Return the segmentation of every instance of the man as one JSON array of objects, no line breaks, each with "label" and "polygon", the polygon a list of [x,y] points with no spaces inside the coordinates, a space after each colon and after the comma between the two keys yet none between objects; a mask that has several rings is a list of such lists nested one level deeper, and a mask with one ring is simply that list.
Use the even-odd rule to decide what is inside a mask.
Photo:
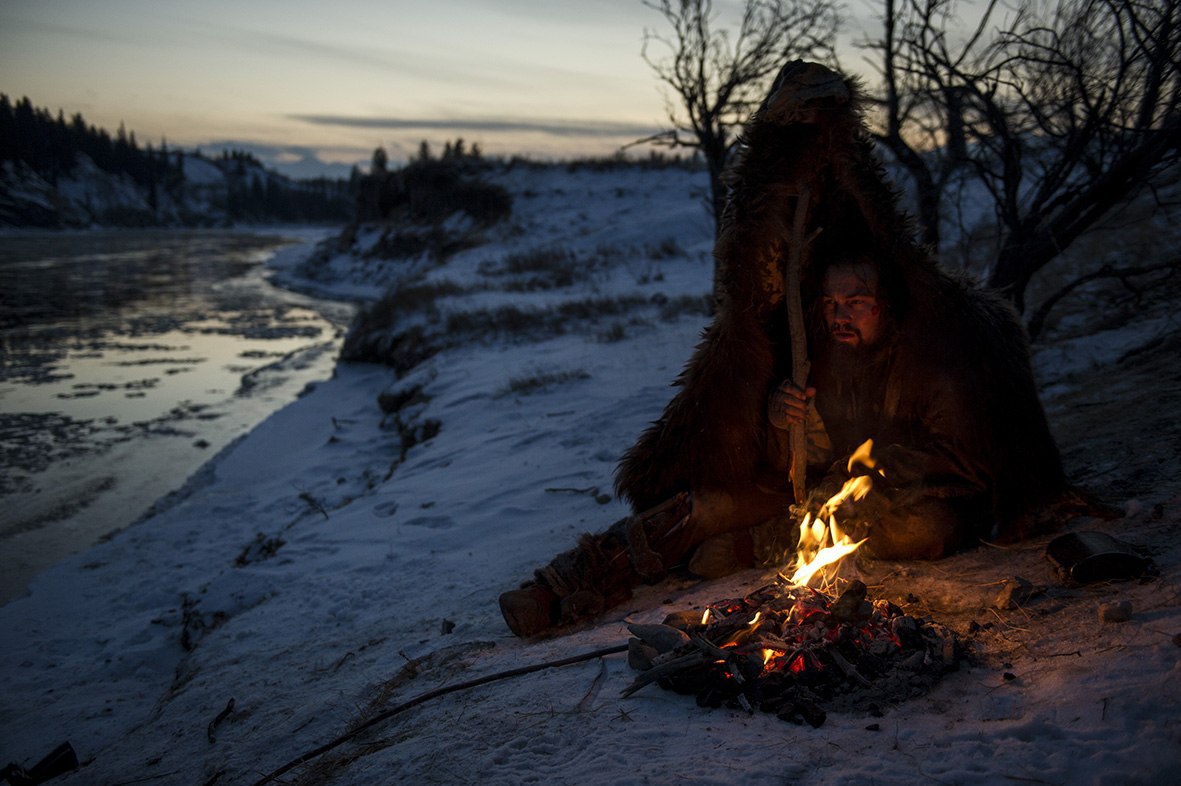
[{"label": "man", "polygon": [[[783,67],[767,98],[744,130],[743,144],[727,176],[731,187],[715,250],[718,300],[713,321],[677,382],[679,389],[660,416],[624,455],[616,474],[616,491],[637,512],[598,535],[583,535],[578,545],[536,572],[533,580],[499,598],[502,612],[512,632],[524,637],[595,616],[628,598],[634,585],[658,581],[675,565],[709,579],[795,547],[790,519],[791,423],[806,423],[809,506],[822,504],[852,472],[846,456],[870,438],[877,467],[872,494],[839,515],[870,538],[867,546],[880,558],[938,558],[981,537],[1017,538],[1028,535],[1042,508],[1066,490],[1060,458],[1037,396],[1023,327],[1010,304],[943,270],[917,241],[909,218],[899,209],[861,121],[855,85],[817,64],[795,62]],[[793,368],[786,272],[797,264],[802,274],[800,298],[809,311],[805,339],[813,369],[806,391],[782,382]]]},{"label": "man", "polygon": [[865,500],[845,506],[838,519],[845,527],[868,539],[867,552],[885,559],[933,559],[945,556],[981,536],[989,537],[992,520],[988,492],[992,485],[984,424],[967,387],[972,377],[960,363],[935,365],[916,357],[899,331],[897,311],[881,288],[877,264],[869,257],[834,262],[825,269],[811,319],[817,352],[811,386],[805,391],[785,380],[771,394],[768,412],[772,425],[783,430],[804,422],[812,399],[831,446],[833,460],[812,495],[814,508],[840,489],[851,474],[849,456],[867,440],[873,439],[874,488]]},{"label": "man", "polygon": [[[839,523],[858,537],[868,537],[865,552],[882,559],[938,559],[992,533],[998,457],[989,438],[990,399],[972,388],[982,384],[978,358],[965,351],[960,357],[938,351],[939,338],[914,329],[923,322],[908,307],[909,296],[885,291],[878,263],[871,256],[837,256],[826,266],[817,266],[806,300],[810,304],[809,339],[815,358],[810,386],[804,391],[786,380],[774,387],[767,398],[767,421],[782,437],[793,424],[809,424],[810,507],[814,512],[859,469],[848,457],[867,440],[873,440],[873,489],[866,498],[837,510]],[[577,546],[538,571],[534,581],[501,597],[501,609],[513,632],[526,636],[595,616],[629,597],[633,586],[661,579],[668,568],[681,565],[694,575],[713,578],[756,564],[755,556],[781,557],[785,539],[795,541],[788,511],[787,459],[779,448],[786,438],[769,441],[760,472],[751,483],[724,489],[701,487],[620,522],[599,536],[585,535]]]}]

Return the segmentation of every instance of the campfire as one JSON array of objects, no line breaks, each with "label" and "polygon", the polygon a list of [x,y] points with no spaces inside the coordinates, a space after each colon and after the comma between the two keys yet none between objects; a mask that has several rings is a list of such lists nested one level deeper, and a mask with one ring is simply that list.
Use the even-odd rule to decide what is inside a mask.
[{"label": "campfire", "polygon": [[872,488],[874,477],[885,477],[872,459],[870,440],[850,460],[850,472],[858,465],[862,471],[824,504],[814,517],[810,512],[802,519],[793,574],[779,573],[775,581],[741,598],[708,603],[703,613],[688,611],[671,614],[662,624],[630,625],[629,663],[641,673],[623,693],[628,696],[651,683],[679,693],[695,695],[699,705],[713,708],[724,706],[775,713],[781,719],[819,727],[826,719],[826,708],[880,715],[882,706],[922,694],[956,663],[955,634],[933,621],[913,617],[889,601],[867,599],[868,587],[858,579],[843,580],[836,575],[840,561],[859,547],[840,527],[835,514],[846,500],[861,500]]}]

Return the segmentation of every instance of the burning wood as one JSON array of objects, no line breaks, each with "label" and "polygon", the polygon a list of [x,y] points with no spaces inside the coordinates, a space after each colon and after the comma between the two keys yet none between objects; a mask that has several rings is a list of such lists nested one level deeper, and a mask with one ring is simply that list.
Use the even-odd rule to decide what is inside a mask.
[{"label": "burning wood", "polygon": [[[868,600],[866,584],[853,579],[838,596],[807,586],[818,574],[826,585],[833,582],[823,572],[862,544],[842,533],[833,514],[846,499],[861,499],[872,485],[872,475],[857,476],[823,506],[815,520],[809,513],[801,523],[797,565],[791,578],[781,573],[776,583],[761,587],[746,597],[710,603],[702,614],[683,612],[670,615],[661,625],[630,625],[629,663],[641,673],[624,692],[625,697],[652,683],[676,692],[696,695],[699,706],[730,706],[776,713],[781,719],[820,726],[827,717],[822,705],[838,709],[880,712],[880,706],[922,694],[956,663],[955,634],[937,623],[907,615],[902,609],[886,600]],[[868,442],[855,459],[871,470],[875,469]]]},{"label": "burning wood", "polygon": [[625,697],[652,683],[679,693],[696,695],[699,706],[730,706],[776,713],[781,719],[818,726],[825,720],[824,706],[853,711],[859,709],[873,713],[882,705],[921,695],[956,663],[956,636],[941,625],[910,616],[886,600],[867,601],[867,586],[856,579],[836,598],[818,590],[779,582],[762,587],[746,597],[709,604],[702,615],[684,612],[670,615],[662,625],[630,625],[629,664],[641,673],[624,692]]}]

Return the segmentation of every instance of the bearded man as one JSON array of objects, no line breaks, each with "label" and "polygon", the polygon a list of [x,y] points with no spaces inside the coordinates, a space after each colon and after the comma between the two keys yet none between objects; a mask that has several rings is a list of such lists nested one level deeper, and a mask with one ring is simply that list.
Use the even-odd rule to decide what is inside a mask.
[{"label": "bearded man", "polygon": [[827,467],[810,467],[810,474],[825,470],[811,498],[814,508],[838,492],[854,471],[867,472],[867,465],[849,459],[869,439],[874,490],[859,503],[847,505],[837,520],[859,538],[867,536],[866,552],[883,559],[938,559],[992,532],[990,491],[993,484],[988,447],[987,421],[973,405],[977,398],[968,387],[973,378],[954,362],[935,365],[914,356],[899,330],[900,309],[883,289],[877,263],[871,258],[839,259],[823,269],[810,320],[816,359],[809,388],[804,391],[787,379],[772,392],[767,413],[774,428],[785,429],[806,422],[813,400],[833,462]]},{"label": "bearded man", "polygon": [[[874,490],[839,518],[870,538],[866,545],[879,559],[939,558],[980,538],[1015,539],[1026,536],[1067,489],[1059,455],[1036,392],[1024,328],[1010,304],[941,269],[896,203],[861,121],[856,84],[817,64],[794,62],[783,67],[769,94],[744,131],[743,145],[728,174],[730,193],[715,249],[718,299],[714,318],[678,381],[679,392],[621,460],[615,490],[636,512],[536,570],[533,580],[501,596],[499,605],[512,632],[525,637],[595,616],[629,598],[634,585],[657,582],[675,565],[708,579],[794,550],[791,426],[802,423],[806,431],[808,506],[822,504],[858,466],[847,455],[872,438]],[[794,372],[793,354],[804,344],[813,364],[806,390],[782,381]],[[804,336],[790,334],[795,318],[786,283],[799,277],[799,299],[808,311]]]}]

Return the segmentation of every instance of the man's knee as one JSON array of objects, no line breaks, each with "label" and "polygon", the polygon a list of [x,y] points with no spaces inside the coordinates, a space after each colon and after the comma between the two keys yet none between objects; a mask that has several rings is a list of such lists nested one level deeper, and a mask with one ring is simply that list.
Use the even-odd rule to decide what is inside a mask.
[{"label": "man's knee", "polygon": [[922,503],[892,512],[871,525],[868,542],[865,547],[870,555],[878,559],[901,560],[932,560],[945,557],[967,546],[974,539],[973,527],[967,517],[946,502],[935,500]]}]

